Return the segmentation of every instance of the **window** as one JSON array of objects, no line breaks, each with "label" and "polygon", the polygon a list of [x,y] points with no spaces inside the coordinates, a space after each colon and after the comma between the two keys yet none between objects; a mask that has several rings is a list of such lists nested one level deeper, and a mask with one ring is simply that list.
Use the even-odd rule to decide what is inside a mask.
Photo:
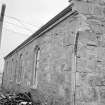
[{"label": "window", "polygon": [[6,69],[6,77],[8,73],[8,62],[7,60]]},{"label": "window", "polygon": [[18,76],[18,82],[20,82],[22,78],[22,54],[20,54],[19,59],[19,63]]},{"label": "window", "polygon": [[34,69],[33,74],[33,85],[32,83],[33,87],[33,88],[37,88],[37,82],[38,84],[37,77],[37,72],[39,64],[39,61],[40,49],[37,45],[34,50],[34,66],[33,71]]},{"label": "window", "polygon": [[7,79],[8,71],[8,60],[5,65],[5,69],[3,78]]},{"label": "window", "polygon": [[10,67],[11,65],[10,69],[11,67],[10,74],[10,81],[13,81],[13,72],[14,66],[13,68],[14,64],[13,65],[14,61],[12,57],[12,59]]},{"label": "window", "polygon": [[17,76],[16,72],[17,73],[16,69],[17,71],[17,60],[15,60],[14,65],[15,66],[14,69],[14,80],[16,83]]}]

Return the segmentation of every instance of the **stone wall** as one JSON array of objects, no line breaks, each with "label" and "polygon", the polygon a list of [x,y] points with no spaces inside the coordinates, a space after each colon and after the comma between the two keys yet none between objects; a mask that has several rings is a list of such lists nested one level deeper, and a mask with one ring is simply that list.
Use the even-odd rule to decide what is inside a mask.
[{"label": "stone wall", "polygon": [[76,86],[75,93],[76,95],[75,100],[76,105],[105,105],[105,1],[103,0],[72,0],[72,1],[74,4],[73,9],[78,11],[82,17],[84,17],[83,21],[82,19],[83,26],[86,26],[86,28],[82,27],[82,25],[78,28],[77,29],[77,30],[79,34],[77,51],[76,58]]},{"label": "stone wall", "polygon": [[[73,11],[75,10],[79,12],[79,14],[75,16],[69,17],[64,20],[47,32],[42,36],[38,38],[7,59],[5,62],[4,74],[3,83],[4,87],[11,90],[20,91],[25,91],[31,88],[38,89],[45,97],[49,104],[82,105],[105,105],[105,0],[70,0],[73,4]],[[37,47],[39,50],[38,52],[36,51]]]},{"label": "stone wall", "polygon": [[[49,105],[50,104],[56,105],[61,105],[66,104],[64,105],[69,105],[72,103],[73,99],[72,82],[72,56],[74,53],[75,31],[78,18],[77,16],[70,16],[64,20],[47,32],[42,36],[38,38],[23,48],[19,51],[15,53],[11,56],[6,59],[5,62],[4,74],[3,83],[4,88],[16,91],[25,91],[31,88],[37,89],[42,93],[43,93]],[[36,45],[39,49],[39,57],[36,53]]]}]

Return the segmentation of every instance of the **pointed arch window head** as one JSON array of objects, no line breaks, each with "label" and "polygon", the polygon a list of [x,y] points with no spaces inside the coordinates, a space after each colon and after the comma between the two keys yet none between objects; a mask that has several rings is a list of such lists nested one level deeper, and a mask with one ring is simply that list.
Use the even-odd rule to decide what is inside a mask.
[{"label": "pointed arch window head", "polygon": [[7,67],[8,65],[8,60],[7,62]]},{"label": "pointed arch window head", "polygon": [[39,49],[40,51],[40,48],[37,44],[34,49],[34,52],[38,51]]},{"label": "pointed arch window head", "polygon": [[39,66],[39,62],[40,52],[40,47],[37,45],[34,50],[34,63],[36,63],[35,66],[36,70]]}]

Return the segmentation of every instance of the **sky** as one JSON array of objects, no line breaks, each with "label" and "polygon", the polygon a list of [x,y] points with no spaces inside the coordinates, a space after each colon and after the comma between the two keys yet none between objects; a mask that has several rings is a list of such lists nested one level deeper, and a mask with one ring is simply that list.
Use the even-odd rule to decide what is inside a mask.
[{"label": "sky", "polygon": [[0,10],[1,8],[2,3],[4,3],[6,4],[6,8],[4,20],[3,26],[2,37],[0,52],[0,72],[2,72],[4,67],[4,61],[3,57],[5,57],[5,56],[19,45],[30,36],[37,30],[52,18],[69,5],[69,4],[68,0],[0,0]]}]

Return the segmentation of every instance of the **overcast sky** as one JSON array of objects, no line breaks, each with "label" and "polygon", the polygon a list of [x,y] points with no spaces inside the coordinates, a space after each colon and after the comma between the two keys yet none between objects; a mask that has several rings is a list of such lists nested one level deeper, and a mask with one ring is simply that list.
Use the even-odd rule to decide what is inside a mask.
[{"label": "overcast sky", "polygon": [[57,14],[69,5],[69,4],[68,0],[1,0],[0,3],[0,7],[2,3],[6,3],[6,9],[4,21],[2,36],[2,40],[0,52],[0,71],[3,71],[3,66],[4,62],[3,61],[3,57],[6,55],[20,44],[27,38],[33,34],[31,33],[33,33],[47,22]]}]

